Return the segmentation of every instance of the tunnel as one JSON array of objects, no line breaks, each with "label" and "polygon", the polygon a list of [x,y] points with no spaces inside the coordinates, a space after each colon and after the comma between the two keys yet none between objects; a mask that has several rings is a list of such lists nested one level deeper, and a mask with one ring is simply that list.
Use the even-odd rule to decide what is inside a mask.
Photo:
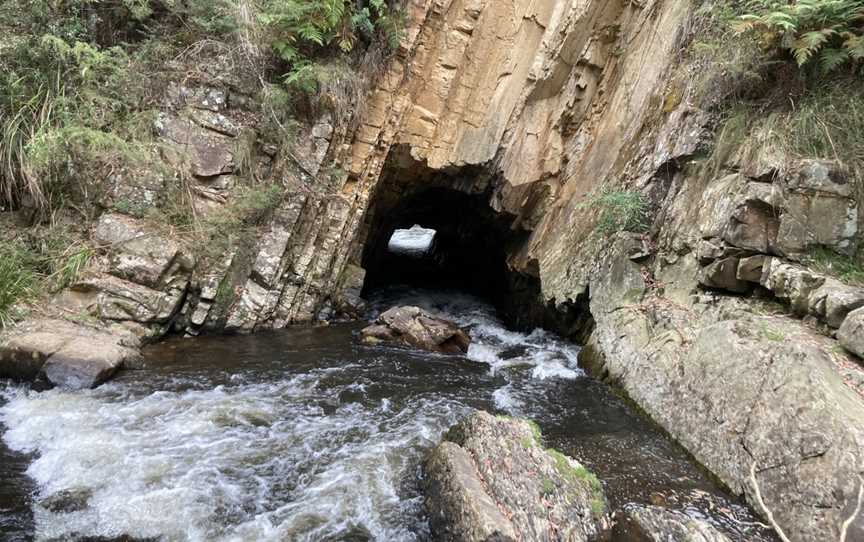
[{"label": "tunnel", "polygon": [[[453,289],[471,293],[497,304],[509,289],[507,261],[507,248],[520,239],[509,228],[506,219],[493,212],[481,195],[470,195],[451,188],[435,187],[419,190],[395,203],[391,208],[378,210],[378,217],[367,242],[363,263],[367,273],[365,287],[367,292],[390,285],[397,284],[436,289]],[[406,230],[418,231],[418,227],[435,232],[426,251],[400,251],[398,243],[391,242]]]},{"label": "tunnel", "polygon": [[407,156],[404,152],[391,151],[382,174],[380,183],[370,202],[362,254],[362,266],[367,272],[362,296],[368,297],[378,290],[397,285],[439,290],[455,290],[478,296],[493,305],[506,323],[516,329],[546,328],[578,341],[589,334],[593,323],[587,308],[587,299],[567,300],[561,303],[543,301],[539,277],[513,268],[508,262],[509,255],[518,254],[530,237],[530,232],[515,225],[517,217],[493,209],[494,181],[483,168],[473,167],[433,170]]}]

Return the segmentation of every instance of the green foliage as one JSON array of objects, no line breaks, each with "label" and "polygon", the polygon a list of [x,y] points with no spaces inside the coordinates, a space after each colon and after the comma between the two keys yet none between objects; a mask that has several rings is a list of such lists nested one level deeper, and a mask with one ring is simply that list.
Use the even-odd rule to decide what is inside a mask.
[{"label": "green foliage", "polygon": [[264,3],[259,19],[269,32],[271,47],[276,54],[289,68],[284,77],[286,86],[307,94],[315,92],[318,86],[318,73],[313,58],[334,50],[344,53],[350,53],[362,39],[368,42],[379,39],[393,49],[397,45],[400,36],[401,22],[397,11],[390,8],[384,0],[371,0],[361,3],[348,0],[271,0]]},{"label": "green foliage", "polygon": [[854,257],[842,256],[826,248],[820,248],[812,251],[808,258],[806,263],[816,271],[822,273],[835,277],[845,283],[856,286],[864,286],[864,254]]},{"label": "green foliage", "polygon": [[801,98],[791,111],[775,113],[769,116],[765,122],[775,140],[784,150],[800,156],[840,160],[864,172],[864,97],[864,90],[859,81],[853,78],[831,80],[828,85],[812,89]]},{"label": "green foliage", "polygon": [[583,208],[589,208],[598,211],[598,216],[595,226],[595,233],[605,236],[609,236],[622,231],[639,232],[644,232],[649,228],[648,211],[648,202],[641,193],[633,191],[618,191],[606,189],[579,205]]},{"label": "green foliage", "polygon": [[34,259],[32,253],[21,243],[17,241],[5,241],[0,244],[0,330],[12,324],[20,315],[18,304],[25,301],[34,296],[37,279],[34,269]]},{"label": "green foliage", "polygon": [[789,52],[800,67],[816,66],[823,73],[829,73],[847,65],[857,70],[864,59],[864,0],[796,0],[792,2],[785,0],[754,0],[747,6],[755,11],[740,16],[736,28],[739,33],[754,33],[767,48]]},{"label": "green foliage", "polygon": [[70,232],[70,228],[58,226],[35,229],[22,236],[13,238],[0,238],[0,329],[11,324],[22,315],[22,305],[37,298],[41,294],[57,291],[71,284],[88,265],[94,253],[91,247],[80,241]]}]

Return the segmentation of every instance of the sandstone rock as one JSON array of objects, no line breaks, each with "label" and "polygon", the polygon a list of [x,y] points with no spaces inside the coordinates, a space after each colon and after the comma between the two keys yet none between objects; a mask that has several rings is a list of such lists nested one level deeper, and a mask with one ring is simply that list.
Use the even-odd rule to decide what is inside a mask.
[{"label": "sandstone rock", "polygon": [[841,345],[847,350],[860,358],[864,359],[864,308],[860,308],[849,313],[838,330],[837,337]]},{"label": "sandstone rock", "polygon": [[140,356],[138,339],[130,332],[122,329],[100,330],[62,320],[35,320],[22,323],[0,347],[0,376],[16,378],[22,380],[32,380],[41,374],[52,384],[63,388],[80,389],[93,387],[105,381],[124,365],[136,363]]},{"label": "sandstone rock", "polygon": [[232,138],[202,127],[191,120],[185,118],[161,114],[156,122],[156,132],[179,149],[189,154],[192,168],[191,173],[197,177],[207,178],[232,173],[236,167],[234,155],[234,143]]},{"label": "sandstone rock", "polygon": [[864,288],[850,286],[828,277],[822,286],[813,291],[809,297],[809,309],[810,313],[834,328],[839,328],[850,312],[864,305]]},{"label": "sandstone rock", "polygon": [[106,213],[101,216],[94,230],[94,239],[109,253],[112,273],[120,277],[151,288],[157,288],[171,281],[179,275],[188,276],[194,266],[194,259],[185,253],[179,243],[160,235],[154,228],[143,221],[117,213]]},{"label": "sandstone rock", "polygon": [[702,212],[699,217],[700,231],[703,238],[719,237],[731,245],[739,248],[761,252],[769,252],[775,246],[779,224],[775,207],[778,202],[777,190],[770,184],[749,181],[742,174],[732,174],[713,182],[705,191],[702,197]]},{"label": "sandstone rock", "polygon": [[337,296],[337,305],[340,311],[349,315],[360,315],[365,307],[365,302],[361,296],[366,274],[366,271],[361,267],[349,264],[345,269],[340,280],[340,284]]},{"label": "sandstone rock", "polygon": [[705,287],[728,290],[733,292],[742,293],[749,291],[751,285],[737,277],[737,272],[739,265],[739,259],[735,257],[730,257],[712,263],[700,269],[698,277],[699,283]]},{"label": "sandstone rock", "polygon": [[623,511],[623,521],[612,531],[623,539],[645,542],[731,542],[728,537],[711,525],[704,521],[690,517],[683,513],[656,506],[630,504]]},{"label": "sandstone rock", "polygon": [[803,255],[813,246],[827,246],[839,252],[850,255],[857,249],[858,215],[858,205],[854,198],[848,174],[835,162],[815,160],[805,160],[797,164],[787,180],[787,193],[784,201],[777,242],[779,250],[788,255]]},{"label": "sandstone rock", "polygon": [[434,451],[426,464],[428,508],[434,528],[441,539],[463,542],[510,541],[514,542],[519,539],[518,533],[513,525],[498,508],[495,501],[486,493],[472,457],[466,450],[451,442],[443,442]]},{"label": "sandstone rock", "polygon": [[778,258],[771,258],[763,264],[763,275],[760,282],[764,287],[772,291],[777,297],[787,301],[795,314],[802,316],[808,314],[810,303],[810,295],[825,283],[826,277],[810,271],[800,266],[786,262]]},{"label": "sandstone rock", "polygon": [[767,257],[763,255],[756,255],[740,259],[736,275],[739,280],[748,282],[759,283],[763,274],[763,268]]},{"label": "sandstone rock", "polygon": [[445,541],[541,541],[552,540],[585,541],[597,535],[606,523],[605,500],[598,480],[574,460],[560,453],[542,448],[536,428],[522,420],[497,417],[478,411],[453,427],[445,436],[445,440],[431,454],[425,466],[426,505],[435,534]]},{"label": "sandstone rock", "polygon": [[185,293],[185,289],[171,289],[166,293],[108,275],[98,275],[81,279],[55,298],[55,302],[64,307],[77,313],[86,312],[94,316],[108,320],[123,321],[127,320],[145,324],[164,324],[180,309],[179,305]]},{"label": "sandstone rock", "polygon": [[362,339],[367,342],[385,341],[390,342],[396,342],[427,350],[446,353],[467,353],[471,337],[452,322],[435,317],[419,308],[407,306],[392,308],[380,315],[375,324],[360,331]]},{"label": "sandstone rock", "polygon": [[[596,364],[656,421],[737,494],[744,494],[753,504],[754,493],[749,470],[756,462],[756,476],[763,498],[782,528],[796,540],[807,542],[838,539],[840,526],[852,513],[864,461],[864,400],[842,377],[835,364],[835,342],[791,317],[761,316],[748,298],[714,295],[706,305],[666,289],[663,299],[647,299],[636,310],[622,293],[641,273],[615,244],[595,269],[590,306],[596,325],[590,341]],[[800,268],[772,260],[771,266],[778,275],[797,275]],[[778,280],[787,295],[809,281],[799,277],[794,281]],[[864,535],[864,518],[855,519],[848,538]]]}]

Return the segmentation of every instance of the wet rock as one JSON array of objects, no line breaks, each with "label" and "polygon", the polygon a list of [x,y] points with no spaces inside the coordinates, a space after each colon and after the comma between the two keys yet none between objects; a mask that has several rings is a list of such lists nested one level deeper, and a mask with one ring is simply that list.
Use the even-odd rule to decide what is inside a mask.
[{"label": "wet rock", "polygon": [[406,306],[392,308],[380,315],[375,324],[362,330],[361,335],[363,341],[369,343],[380,342],[395,342],[435,352],[450,353],[467,353],[471,337],[454,323],[436,317],[417,307]]},{"label": "wet rock", "polygon": [[20,325],[0,347],[0,376],[30,381],[41,375],[55,386],[71,389],[82,389],[94,387],[110,378],[122,366],[135,364],[140,357],[139,342],[133,333],[119,327],[108,330],[98,329],[62,320],[31,320]]},{"label": "wet rock", "polygon": [[854,354],[860,358],[864,359],[864,308],[860,308],[849,313],[838,330],[837,337],[841,345],[848,351]]},{"label": "wet rock", "polygon": [[40,500],[39,505],[49,511],[55,513],[66,513],[77,512],[86,509],[89,501],[92,496],[92,490],[84,488],[72,489],[62,490]]},{"label": "wet rock", "polygon": [[337,296],[337,307],[343,313],[350,315],[359,315],[365,307],[365,302],[361,296],[366,274],[366,270],[361,267],[349,264],[342,273],[339,290]]},{"label": "wet rock", "polygon": [[440,539],[448,541],[538,541],[555,540],[584,541],[599,534],[606,521],[604,496],[598,480],[576,461],[553,450],[544,450],[539,441],[539,431],[527,421],[493,416],[485,412],[476,412],[452,428],[445,436],[444,441],[432,452],[425,465],[426,506],[434,532]]},{"label": "wet rock", "polygon": [[[590,310],[596,321],[590,344],[609,380],[618,384],[655,420],[731,489],[754,504],[755,494],[750,472],[755,463],[755,478],[766,506],[772,511],[778,524],[799,541],[838,540],[840,525],[852,514],[864,462],[864,401],[837,369],[836,341],[818,333],[796,318],[765,315],[753,301],[742,297],[712,296],[703,303],[689,295],[686,285],[678,295],[668,285],[663,299],[645,300],[636,311],[623,293],[640,278],[641,268],[626,258],[626,248],[615,243],[596,270],[591,285]],[[815,280],[799,267],[771,260],[768,272],[777,291],[797,299],[806,311],[809,293],[824,282]],[[864,531],[864,518],[857,518],[850,527],[850,538]]]},{"label": "wet rock", "polygon": [[729,538],[711,525],[704,521],[690,517],[683,513],[656,506],[640,505],[627,505],[623,511],[621,519],[612,532],[623,539],[641,542],[730,542]]}]

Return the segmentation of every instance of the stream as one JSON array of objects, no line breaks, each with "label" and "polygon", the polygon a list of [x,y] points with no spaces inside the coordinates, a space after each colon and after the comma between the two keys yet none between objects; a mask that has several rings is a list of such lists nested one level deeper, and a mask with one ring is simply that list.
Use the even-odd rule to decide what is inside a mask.
[{"label": "stream", "polygon": [[[467,356],[443,356],[393,347],[360,345],[355,337],[363,322],[296,328],[247,336],[171,339],[146,349],[147,369],[123,372],[114,380],[90,392],[34,391],[23,385],[0,382],[0,540],[331,541],[400,541],[431,540],[420,491],[421,461],[447,428],[475,408],[531,418],[543,428],[544,444],[576,457],[601,478],[613,509],[630,502],[661,504],[710,521],[736,541],[773,540],[755,525],[752,513],[711,482],[675,444],[603,384],[584,375],[577,365],[578,347],[540,329],[527,334],[506,329],[486,303],[464,294],[391,288],[373,298],[370,315],[397,304],[415,304],[468,327],[474,341]],[[43,506],[45,497],[72,490],[81,501],[54,512]]]}]

